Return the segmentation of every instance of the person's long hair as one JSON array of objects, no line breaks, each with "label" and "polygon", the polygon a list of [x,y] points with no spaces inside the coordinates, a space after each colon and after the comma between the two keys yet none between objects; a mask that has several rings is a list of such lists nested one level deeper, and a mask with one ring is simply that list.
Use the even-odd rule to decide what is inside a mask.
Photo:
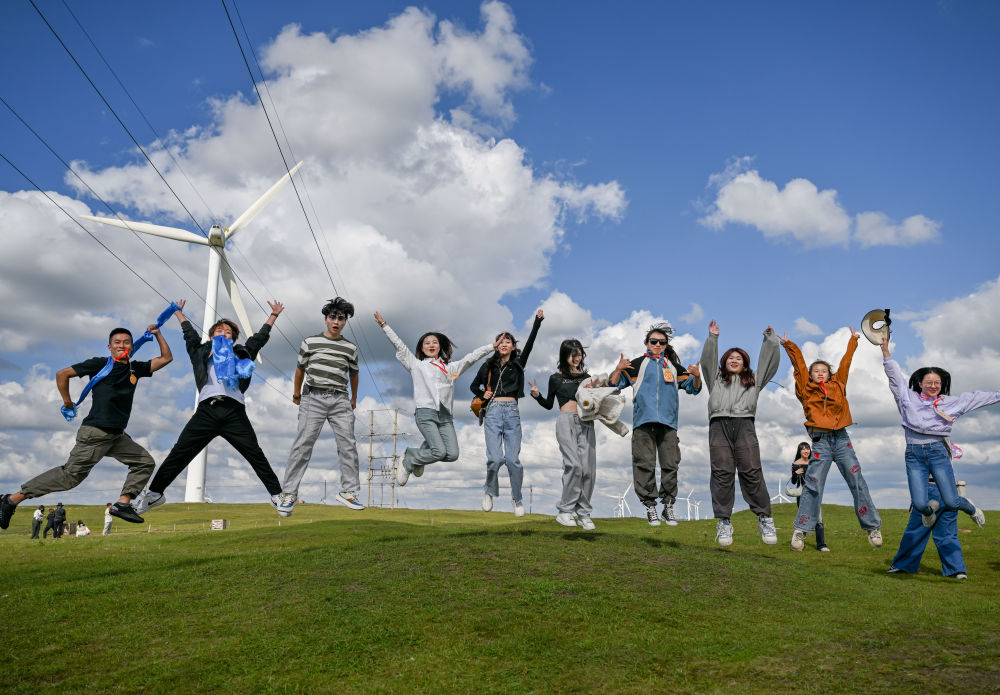
[{"label": "person's long hair", "polygon": [[[586,353],[583,344],[577,339],[570,338],[562,341],[559,351],[558,370],[564,377],[575,378],[589,376],[586,371],[584,361],[586,357]],[[576,350],[580,352],[582,356],[578,373],[574,373],[569,363],[569,359]]]},{"label": "person's long hair", "polygon": [[[505,331],[498,334],[493,342],[495,343],[505,337],[511,341],[513,347],[509,357],[508,365],[512,363],[519,356],[520,352],[517,346],[517,339],[510,333]],[[489,370],[499,371],[502,357],[499,351],[495,350],[493,354],[487,359],[486,364]]]},{"label": "person's long hair", "polygon": [[921,394],[921,381],[930,373],[937,374],[941,380],[941,390],[939,395],[950,395],[951,376],[949,372],[939,367],[924,367],[917,370],[910,376],[908,384],[909,388],[919,394]]},{"label": "person's long hair", "polygon": [[442,333],[433,331],[423,334],[417,341],[415,352],[417,359],[422,360],[428,357],[423,350],[423,343],[426,338],[430,336],[435,336],[438,340],[440,347],[438,358],[445,362],[450,362],[453,350],[455,346],[449,338]]},{"label": "person's long hair", "polygon": [[[755,385],[755,376],[750,366],[749,356],[746,351],[741,348],[734,347],[727,350],[723,355],[720,361],[719,367],[720,371],[719,375],[727,384],[731,383],[731,377],[738,376],[741,384],[744,388],[749,388]],[[741,357],[743,361],[743,369],[737,374],[731,373],[727,368],[726,363],[732,353],[738,353]]]}]

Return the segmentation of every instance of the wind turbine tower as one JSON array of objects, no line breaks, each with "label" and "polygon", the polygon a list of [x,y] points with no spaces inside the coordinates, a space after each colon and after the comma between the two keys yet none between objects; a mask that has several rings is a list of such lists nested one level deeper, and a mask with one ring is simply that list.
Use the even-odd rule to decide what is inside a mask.
[{"label": "wind turbine tower", "polygon": [[[218,288],[220,275],[233,306],[238,321],[245,335],[250,336],[254,332],[238,289],[236,279],[225,253],[226,243],[239,231],[250,223],[288,182],[293,174],[303,165],[300,161],[245,211],[227,228],[216,224],[211,227],[207,238],[186,230],[143,222],[124,221],[116,218],[80,216],[84,219],[165,238],[209,247],[209,261],[202,333],[203,339],[207,339],[209,329],[217,321]],[[185,502],[204,502],[207,453],[203,449],[187,467]],[[197,408],[197,392],[195,402]]]}]

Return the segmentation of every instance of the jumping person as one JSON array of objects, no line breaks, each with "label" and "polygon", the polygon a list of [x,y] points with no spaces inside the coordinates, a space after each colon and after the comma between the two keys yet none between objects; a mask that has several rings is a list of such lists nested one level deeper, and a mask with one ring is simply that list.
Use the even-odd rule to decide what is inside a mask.
[{"label": "jumping person", "polygon": [[[114,458],[129,468],[118,502],[113,505],[112,515],[132,523],[142,523],[143,519],[130,502],[140,493],[154,471],[155,463],[151,455],[125,432],[131,412],[138,379],[148,377],[171,362],[172,356],[169,346],[154,323],[146,330],[157,339],[161,355],[149,361],[132,361],[133,337],[128,329],[119,327],[110,331],[108,349],[111,357],[95,357],[59,370],[56,375],[56,385],[64,404],[63,411],[69,420],[76,415],[76,405],[69,393],[69,379],[76,376],[91,376],[92,407],[78,430],[75,444],[65,465],[50,469],[22,485],[18,492],[0,496],[0,528],[6,529],[16,508],[21,501],[75,488],[87,477],[94,466],[104,457]],[[57,524],[54,530],[57,538],[62,535]],[[61,504],[56,508],[63,514]]]},{"label": "jumping person", "polygon": [[[298,497],[299,485],[309,464],[313,449],[325,422],[330,422],[336,443],[340,470],[340,491],[334,499],[354,510],[362,510],[365,506],[357,499],[360,488],[359,461],[354,431],[354,411],[356,407],[358,390],[358,348],[342,336],[342,331],[355,311],[353,304],[338,295],[322,308],[326,329],[323,333],[306,338],[301,344],[293,385],[293,401],[298,407],[298,432],[289,454],[278,512],[280,516],[290,516]],[[348,394],[348,381],[350,385],[350,398]]]},{"label": "jumping person", "polygon": [[668,321],[663,321],[649,327],[644,342],[647,351],[641,356],[630,360],[621,355],[620,360],[609,379],[609,384],[618,388],[633,387],[633,407],[632,460],[635,492],[645,507],[649,526],[660,526],[660,519],[657,510],[656,462],[659,456],[660,474],[659,498],[663,505],[663,518],[667,525],[677,526],[674,504],[677,494],[677,476],[681,456],[677,432],[678,426],[679,388],[692,395],[701,391],[701,378],[699,365],[683,366],[669,341],[674,332]]},{"label": "jumping person", "polygon": [[[951,377],[948,372],[938,367],[923,367],[914,372],[907,383],[899,365],[892,359],[887,339],[881,342],[884,369],[889,381],[889,386],[902,418],[906,445],[905,456],[906,471],[912,507],[923,516],[924,526],[933,527],[939,509],[946,511],[964,510],[980,528],[986,522],[982,510],[965,498],[958,495],[952,464],[952,446],[949,439],[954,421],[963,415],[976,409],[1000,402],[1000,391],[984,391],[966,392],[956,396],[950,396]],[[928,475],[934,478],[943,507],[928,496]]]},{"label": "jumping person", "polygon": [[[957,510],[944,510],[930,527],[925,525],[923,515],[912,505],[907,526],[901,539],[899,548],[888,571],[889,574],[900,573],[914,574],[918,571],[921,560],[928,541],[931,535],[938,552],[943,576],[962,580],[967,579],[967,571],[958,535]],[[940,505],[942,498],[932,477],[928,481],[928,499]]]},{"label": "jumping person", "polygon": [[[796,456],[792,464],[791,471],[792,475],[791,482],[799,487],[799,494],[796,498],[796,505],[798,510],[801,500],[801,491],[812,453],[811,447],[808,442],[802,442],[798,444]],[[817,551],[830,552],[829,548],[825,542],[825,530],[822,520],[821,497],[817,509],[817,521],[815,526],[816,546]]]},{"label": "jumping person", "polygon": [[846,394],[848,375],[853,356],[858,344],[858,333],[851,327],[851,333],[845,353],[835,374],[827,361],[816,360],[807,369],[801,352],[796,344],[784,336],[781,342],[792,362],[796,395],[802,404],[806,418],[805,427],[812,441],[812,458],[807,469],[791,542],[791,550],[802,551],[806,533],[814,530],[817,522],[826,478],[832,463],[836,463],[852,494],[855,512],[861,528],[867,532],[869,543],[874,547],[882,546],[881,519],[869,492],[846,428],[853,423]]},{"label": "jumping person", "polygon": [[457,460],[459,453],[458,441],[453,419],[454,383],[464,370],[499,347],[500,340],[491,345],[483,345],[459,360],[450,362],[454,345],[444,333],[427,332],[418,339],[415,353],[410,351],[378,311],[374,313],[374,318],[396,350],[396,358],[410,373],[413,382],[416,426],[425,440],[419,447],[407,447],[401,464],[395,468],[395,482],[404,487],[411,473],[416,477],[422,476],[424,466],[440,461],[451,462]]},{"label": "jumping person", "polygon": [[770,326],[765,330],[756,373],[751,369],[748,352],[738,347],[729,348],[719,360],[718,355],[719,325],[713,319],[709,325],[709,333],[703,348],[701,363],[704,367],[704,379],[710,394],[708,403],[709,419],[710,489],[717,526],[716,540],[721,547],[730,546],[733,541],[733,527],[730,520],[735,496],[735,478],[738,473],[742,496],[758,519],[759,531],[764,544],[777,544],[777,536],[771,509],[770,497],[764,480],[754,420],[760,391],[777,372],[780,362],[779,341]]},{"label": "jumping person", "polygon": [[593,421],[582,421],[579,415],[577,404],[577,391],[584,381],[591,378],[584,367],[585,349],[578,339],[565,339],[560,346],[557,371],[549,377],[547,396],[541,397],[536,380],[530,384],[530,394],[545,410],[551,410],[554,401],[558,402],[560,412],[556,425],[556,436],[563,462],[562,491],[557,507],[556,521],[563,526],[573,527],[578,524],[585,530],[594,530],[591,499],[596,481],[596,438]]},{"label": "jumping person", "polygon": [[164,490],[217,435],[223,437],[248,461],[270,495],[270,502],[276,509],[280,502],[281,485],[262,450],[246,413],[244,394],[251,382],[252,362],[268,340],[270,331],[284,307],[279,301],[268,301],[272,312],[261,328],[242,345],[234,343],[239,337],[239,329],[233,321],[222,318],[208,330],[210,340],[203,342],[200,334],[183,314],[185,302],[181,300],[174,315],[180,323],[199,395],[199,401],[196,410],[181,432],[172,449],[137,502],[137,509],[144,511],[165,504]]},{"label": "jumping person", "polygon": [[517,348],[517,341],[511,333],[503,332],[497,336],[498,346],[494,353],[480,368],[470,387],[473,395],[483,398],[486,414],[483,420],[487,454],[487,467],[482,504],[483,511],[490,512],[493,508],[493,499],[499,495],[498,473],[501,466],[506,465],[509,477],[514,514],[519,517],[525,514],[522,497],[523,468],[519,460],[521,441],[521,429],[518,399],[524,397],[524,370],[544,315],[542,310],[538,310],[530,333],[522,351]]}]

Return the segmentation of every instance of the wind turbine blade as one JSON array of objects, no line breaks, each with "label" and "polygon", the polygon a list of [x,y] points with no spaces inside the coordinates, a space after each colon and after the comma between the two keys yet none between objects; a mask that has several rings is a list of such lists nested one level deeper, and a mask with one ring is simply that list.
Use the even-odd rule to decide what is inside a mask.
[{"label": "wind turbine blade", "polygon": [[[247,337],[252,336],[254,332],[251,327],[250,321],[239,292],[236,280],[224,251],[220,250],[222,264],[220,269],[222,282],[233,305],[238,320],[244,332]],[[258,363],[262,364],[262,360],[258,353],[257,359]]]},{"label": "wind turbine blade", "polygon": [[299,162],[232,223],[225,233],[226,241],[241,229],[249,224],[290,179],[293,174],[302,166],[302,162]]},{"label": "wind turbine blade", "polygon": [[117,218],[101,217],[82,215],[82,219],[93,221],[130,230],[181,241],[203,245],[209,245],[208,239],[188,231],[177,228],[162,226],[144,222],[128,221],[123,221]]}]

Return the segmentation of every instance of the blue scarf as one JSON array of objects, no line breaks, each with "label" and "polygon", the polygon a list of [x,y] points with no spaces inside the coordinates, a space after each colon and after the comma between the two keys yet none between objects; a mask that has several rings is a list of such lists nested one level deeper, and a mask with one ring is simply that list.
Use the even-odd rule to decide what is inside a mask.
[{"label": "blue scarf", "polygon": [[[88,381],[81,393],[80,397],[72,407],[63,406],[59,409],[68,423],[76,417],[76,410],[93,388],[112,371],[115,361],[113,357],[109,356],[103,368]],[[179,308],[173,301],[168,308],[161,313],[157,319],[156,325],[157,329],[161,328]],[[133,348],[128,357],[129,360],[142,345],[156,337],[147,330],[133,345]]]},{"label": "blue scarf", "polygon": [[234,390],[239,388],[239,380],[251,378],[254,368],[253,360],[236,358],[233,349],[233,342],[224,336],[218,335],[212,338],[212,351],[213,365],[218,383],[223,384],[226,388]]}]

